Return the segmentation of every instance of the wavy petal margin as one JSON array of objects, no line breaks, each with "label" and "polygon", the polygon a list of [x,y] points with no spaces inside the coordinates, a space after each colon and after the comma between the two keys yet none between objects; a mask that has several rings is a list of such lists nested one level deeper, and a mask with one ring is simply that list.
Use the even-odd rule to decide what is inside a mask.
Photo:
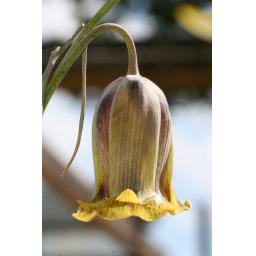
[{"label": "wavy petal margin", "polygon": [[186,210],[188,210],[192,207],[190,202],[186,201],[183,205],[178,200],[174,200],[175,203],[169,202],[165,199],[161,197],[160,199],[155,197],[149,199],[141,202],[135,193],[131,189],[126,189],[116,198],[106,198],[106,199],[93,202],[78,201],[79,205],[78,211],[71,216],[80,221],[87,222],[98,216],[104,219],[110,220],[127,218],[133,216],[138,217],[145,221],[153,221],[160,218],[167,213],[174,215],[179,212]]}]

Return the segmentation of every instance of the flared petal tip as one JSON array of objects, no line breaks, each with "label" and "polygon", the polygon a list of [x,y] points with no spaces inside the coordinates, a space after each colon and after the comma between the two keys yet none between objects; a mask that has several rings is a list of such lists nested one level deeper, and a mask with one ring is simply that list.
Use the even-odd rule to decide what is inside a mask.
[{"label": "flared petal tip", "polygon": [[97,214],[97,212],[93,211],[92,213],[88,213],[84,211],[85,212],[81,212],[73,213],[72,216],[73,217],[78,220],[80,221],[87,222],[88,222],[95,218]]},{"label": "flared petal tip", "polygon": [[160,202],[159,199],[152,198],[143,202],[140,201],[136,194],[131,189],[126,189],[115,198],[108,198],[94,202],[88,202],[78,201],[79,205],[78,211],[71,216],[80,221],[86,222],[90,221],[97,216],[109,220],[122,219],[134,216],[140,218],[145,221],[153,221],[158,219],[164,215],[169,212],[172,216],[179,212],[190,209],[192,204],[188,201],[185,202],[184,205],[180,204],[174,204],[164,199],[163,198]]},{"label": "flared petal tip", "polygon": [[187,207],[187,210],[192,209],[192,205],[190,201],[185,201],[184,205]]},{"label": "flared petal tip", "polygon": [[192,205],[190,201],[185,201],[184,204],[183,204],[179,202],[177,203],[179,204],[175,204],[175,207],[171,207],[171,208],[168,212],[172,215],[174,216],[175,215],[180,212],[190,210],[192,207]]}]

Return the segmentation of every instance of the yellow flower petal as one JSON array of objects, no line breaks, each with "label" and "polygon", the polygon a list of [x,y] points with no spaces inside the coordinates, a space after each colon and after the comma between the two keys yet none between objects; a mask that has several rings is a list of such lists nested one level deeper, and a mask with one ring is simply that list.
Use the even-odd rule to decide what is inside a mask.
[{"label": "yellow flower petal", "polygon": [[190,201],[185,201],[184,205],[189,208],[192,208],[192,205]]},{"label": "yellow flower petal", "polygon": [[88,202],[78,201],[80,205],[76,214],[71,215],[78,220],[87,222],[94,218],[97,215],[104,219],[110,220],[126,218],[133,216],[138,217],[146,221],[152,221],[158,219],[167,213],[174,215],[181,211],[187,210],[191,207],[187,201],[183,206],[178,200],[173,203],[168,202],[166,199],[153,197],[143,202],[139,201],[135,193],[131,189],[126,189],[116,198],[109,198],[102,200],[86,203]]},{"label": "yellow flower petal", "polygon": [[84,211],[84,212],[77,213],[73,213],[72,216],[76,219],[81,221],[88,222],[92,220],[97,214],[97,212],[95,211],[91,212],[93,213],[88,213]]},{"label": "yellow flower petal", "polygon": [[140,202],[138,198],[134,192],[130,189],[127,189],[123,191],[116,199],[117,201],[124,202],[136,203],[140,203]]}]

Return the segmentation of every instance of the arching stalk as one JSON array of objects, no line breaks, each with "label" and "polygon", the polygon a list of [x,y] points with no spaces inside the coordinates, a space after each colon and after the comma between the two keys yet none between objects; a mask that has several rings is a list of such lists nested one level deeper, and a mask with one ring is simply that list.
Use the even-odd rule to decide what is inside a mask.
[{"label": "arching stalk", "polygon": [[91,31],[88,35],[88,41],[89,43],[96,37],[103,32],[108,31],[113,31],[118,33],[122,38],[126,44],[128,52],[128,68],[127,75],[139,75],[138,65],[137,56],[135,45],[133,40],[127,30],[126,30],[121,26],[117,24],[113,23],[106,23],[98,26]]}]

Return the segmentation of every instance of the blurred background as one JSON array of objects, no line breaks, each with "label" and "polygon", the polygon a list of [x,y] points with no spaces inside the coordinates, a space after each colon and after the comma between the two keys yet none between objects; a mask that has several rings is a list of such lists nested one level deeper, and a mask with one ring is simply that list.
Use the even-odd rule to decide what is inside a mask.
[{"label": "blurred background", "polygon": [[[94,180],[91,134],[92,119],[96,103],[106,85],[115,79],[126,74],[127,64],[127,51],[125,45],[116,34],[109,32],[101,35],[88,48],[88,78],[86,116],[81,147],[69,173],[61,180],[59,175],[72,153],[76,140],[81,101],[81,60],[77,61],[53,96],[45,112],[43,120],[43,255],[52,256],[103,256],[107,255],[170,256],[211,256],[211,72],[211,55],[211,1],[203,0],[182,1],[178,0],[121,0],[101,22],[115,22],[125,27],[133,37],[137,49],[140,73],[154,82],[164,91],[170,106],[173,125],[174,149],[174,180],[175,192],[181,201],[190,200],[193,206],[192,210],[173,216],[167,215],[153,223],[147,223],[135,218],[116,221],[106,221],[97,218],[89,223],[83,223],[72,219],[71,215],[77,208],[76,199],[90,200],[93,194]],[[100,0],[42,0],[43,25],[42,30],[43,51],[43,70],[46,65],[51,51],[70,37],[81,23],[89,20],[106,1]]]}]

